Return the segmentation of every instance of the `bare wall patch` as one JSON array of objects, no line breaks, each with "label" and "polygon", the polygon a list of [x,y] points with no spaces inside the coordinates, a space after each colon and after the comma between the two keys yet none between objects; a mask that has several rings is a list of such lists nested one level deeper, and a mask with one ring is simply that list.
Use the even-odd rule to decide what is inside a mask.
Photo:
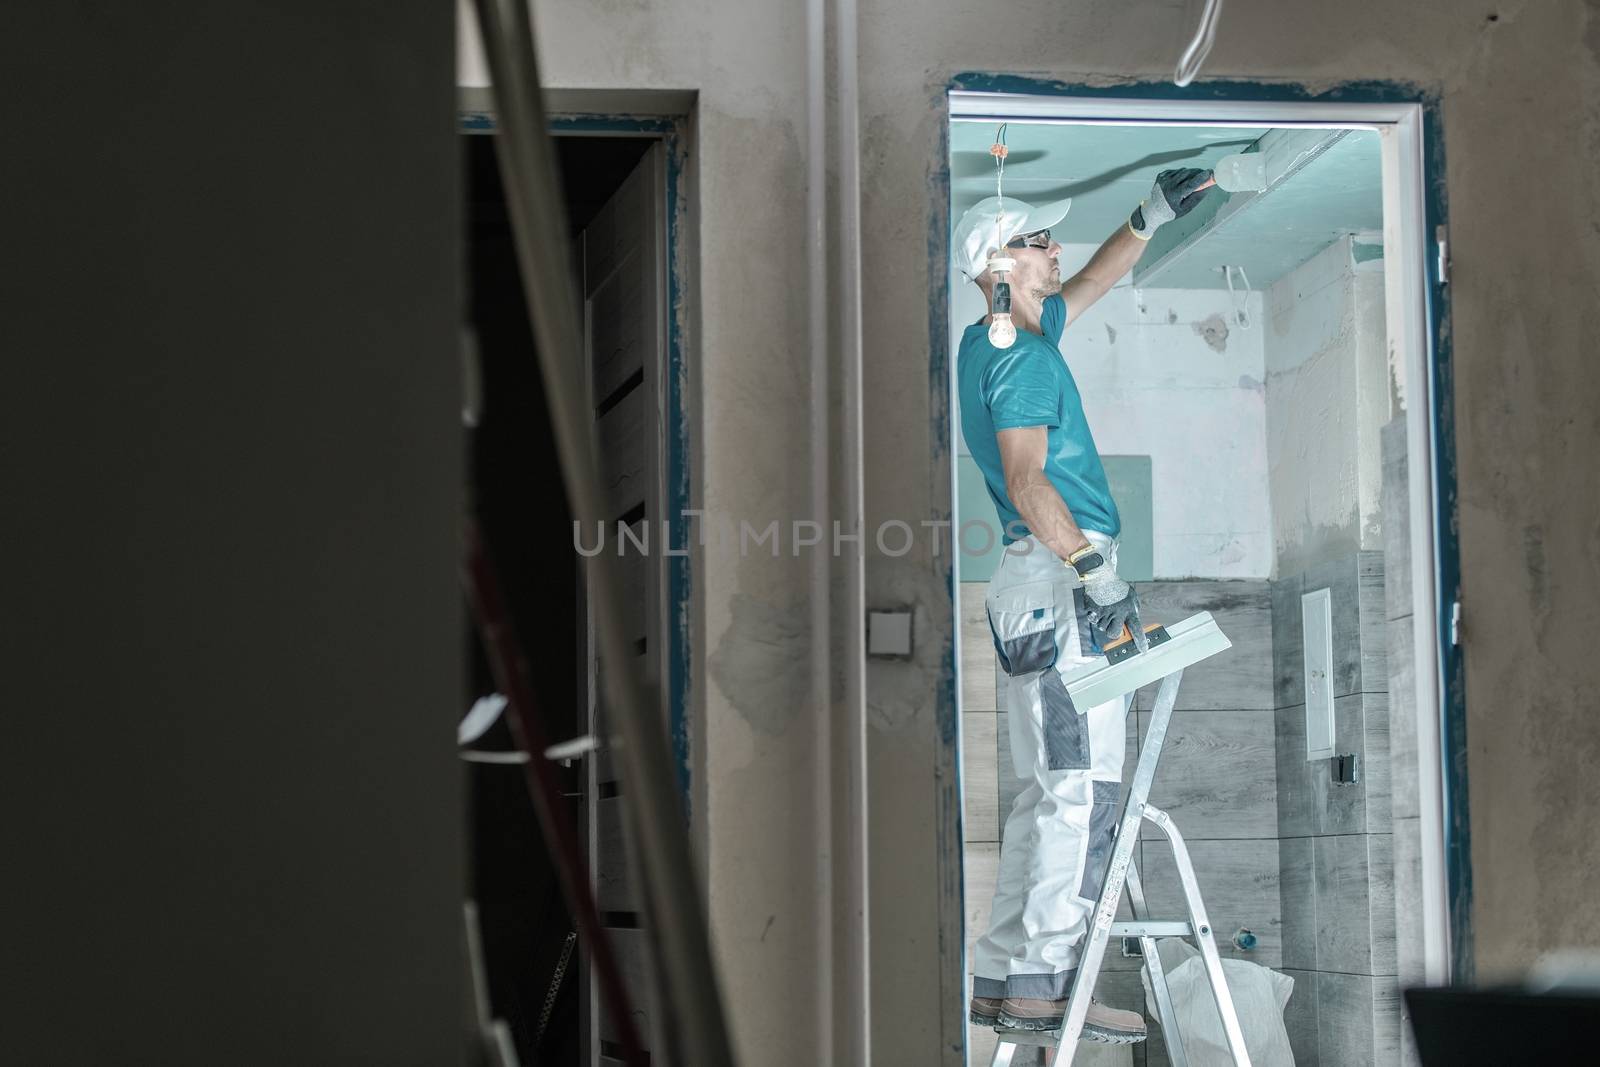
[{"label": "bare wall patch", "polygon": [[752,728],[764,734],[778,735],[787,731],[792,709],[810,689],[809,668],[809,613],[803,604],[786,609],[741,592],[731,598],[731,622],[714,652],[708,658],[709,674],[728,701],[739,711]]},{"label": "bare wall patch", "polygon": [[1203,339],[1210,348],[1219,353],[1226,350],[1229,333],[1228,325],[1220,314],[1213,314],[1207,318],[1191,325],[1194,332]]}]

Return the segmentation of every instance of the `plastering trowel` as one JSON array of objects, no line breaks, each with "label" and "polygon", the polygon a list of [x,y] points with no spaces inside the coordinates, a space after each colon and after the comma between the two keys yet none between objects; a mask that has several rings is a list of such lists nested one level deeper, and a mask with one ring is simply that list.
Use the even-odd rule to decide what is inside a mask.
[{"label": "plastering trowel", "polygon": [[1226,192],[1261,192],[1267,188],[1266,167],[1266,155],[1262,152],[1245,152],[1221,157],[1212,167],[1212,178],[1197,188],[1204,189],[1214,185]]},{"label": "plastering trowel", "polygon": [[1222,632],[1209,612],[1201,612],[1170,626],[1154,625],[1143,627],[1149,648],[1139,652],[1128,630],[1105,648],[1102,655],[1064,675],[1063,682],[1076,708],[1090,708],[1135,691],[1230,647],[1232,643]]}]

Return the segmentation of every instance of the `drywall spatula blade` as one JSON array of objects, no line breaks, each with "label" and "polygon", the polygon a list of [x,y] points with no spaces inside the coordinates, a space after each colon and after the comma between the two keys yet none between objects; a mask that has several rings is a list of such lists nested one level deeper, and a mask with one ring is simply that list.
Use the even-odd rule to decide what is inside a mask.
[{"label": "drywall spatula blade", "polygon": [[1165,640],[1156,639],[1152,630],[1149,650],[1142,652],[1122,652],[1115,662],[1103,655],[1062,677],[1063,682],[1076,708],[1086,709],[1118,698],[1231,647],[1231,642],[1222,632],[1209,612],[1201,612],[1164,628]]},{"label": "drywall spatula blade", "polygon": [[1255,151],[1224,156],[1213,165],[1213,176],[1217,186],[1227,192],[1261,192],[1267,188],[1266,153]]}]

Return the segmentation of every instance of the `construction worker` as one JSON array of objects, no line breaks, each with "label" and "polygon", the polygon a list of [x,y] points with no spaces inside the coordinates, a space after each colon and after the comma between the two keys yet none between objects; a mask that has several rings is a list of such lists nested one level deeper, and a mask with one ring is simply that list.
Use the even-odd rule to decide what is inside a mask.
[{"label": "construction worker", "polygon": [[[996,647],[1015,772],[1027,782],[1005,820],[1000,866],[988,930],[977,943],[970,1014],[973,1024],[1048,1031],[1060,1027],[1092,910],[1102,888],[1116,826],[1125,741],[1126,697],[1091,708],[1074,708],[1061,678],[1129,627],[1143,646],[1136,592],[1117,572],[1118,514],[1076,384],[1059,347],[1064,329],[1133,268],[1157,227],[1190,211],[1207,193],[1209,171],[1186,169],[1160,172],[1148,197],[1075,275],[1063,283],[1050,228],[1067,215],[1069,200],[1036,207],[1015,199],[988,198],[965,213],[954,231],[956,265],[992,299],[997,280],[987,264],[997,254],[1016,261],[1007,278],[1015,342],[1002,348],[989,340],[992,314],[966,328],[956,357],[962,430],[999,514],[1006,549],[987,589],[987,611]],[[1133,1043],[1146,1037],[1143,1015],[1092,1003],[1083,1037],[1107,1043]]]}]

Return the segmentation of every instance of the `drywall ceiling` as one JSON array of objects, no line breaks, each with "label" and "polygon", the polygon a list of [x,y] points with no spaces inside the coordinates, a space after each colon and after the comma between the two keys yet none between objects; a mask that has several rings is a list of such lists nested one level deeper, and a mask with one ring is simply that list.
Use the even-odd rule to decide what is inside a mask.
[{"label": "drywall ceiling", "polygon": [[[1072,196],[1072,211],[1052,233],[1064,243],[1098,244],[1108,236],[1148,194],[1157,172],[1172,167],[1210,167],[1223,155],[1243,151],[1268,131],[1263,128],[1244,128],[1013,124],[1006,126],[1005,194],[1036,202]],[[1165,288],[1224,288],[1221,265],[1243,266],[1252,289],[1263,289],[1344,234],[1381,230],[1381,166],[1378,134],[1352,130],[1283,183],[1216,230],[1202,235],[1193,254],[1163,273],[1155,284]],[[992,123],[955,122],[950,130],[953,220],[978,201],[995,193],[995,167],[989,149],[998,128]]]}]

